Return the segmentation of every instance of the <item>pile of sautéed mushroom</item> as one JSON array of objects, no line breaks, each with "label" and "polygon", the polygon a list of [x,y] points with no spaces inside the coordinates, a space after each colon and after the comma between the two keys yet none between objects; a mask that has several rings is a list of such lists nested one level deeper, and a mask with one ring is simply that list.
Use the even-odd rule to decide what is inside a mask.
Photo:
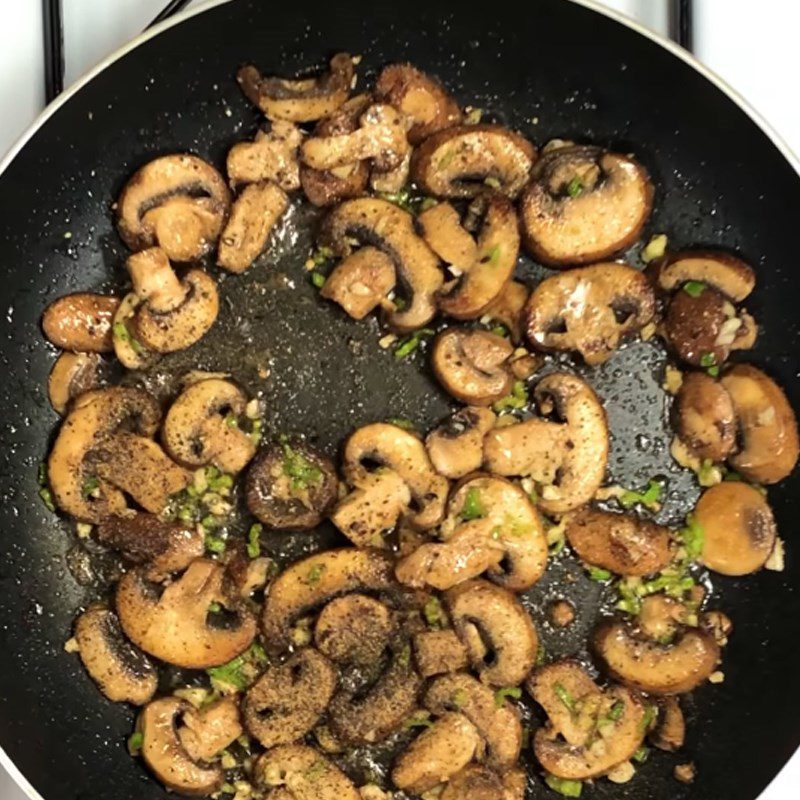
[{"label": "pile of saut\u00e9ed mushroom", "polygon": [[[76,524],[78,535],[119,556],[124,566],[108,600],[81,610],[68,644],[105,697],[139,709],[127,747],[166,788],[180,795],[249,800],[521,800],[535,782],[567,797],[589,796],[596,781],[629,782],[652,749],[683,752],[685,724],[681,698],[703,683],[724,681],[724,650],[734,623],[712,604],[703,575],[741,576],[782,565],[782,552],[766,489],[789,475],[799,458],[796,419],[780,387],[760,368],[728,356],[753,347],[759,326],[744,306],[757,281],[750,265],[720,250],[670,250],[665,236],[654,236],[641,251],[642,266],[625,262],[650,215],[655,188],[636,156],[556,139],[538,148],[524,136],[462,107],[436,79],[405,63],[385,66],[370,89],[355,93],[357,59],[341,52],[322,71],[300,79],[264,76],[252,65],[238,71],[240,88],[268,121],[253,139],[231,146],[223,170],[187,152],[155,157],[130,176],[115,204],[117,231],[128,249],[129,289],[110,295],[81,293],[59,298],[43,312],[43,333],[60,351],[48,382],[52,406],[63,417],[42,475],[42,499]],[[113,360],[134,374],[199,341],[215,325],[222,294],[215,269],[242,274],[269,248],[293,201],[323,208],[314,252],[299,259],[325,304],[357,321],[378,314],[388,363],[420,351],[454,402],[454,412],[432,431],[418,432],[403,419],[379,420],[346,432],[340,454],[320,452],[303,437],[265,429],[259,397],[250,397],[229,375],[189,372],[166,407],[129,380],[111,384],[106,367]],[[609,433],[603,399],[570,365],[603,365],[627,339],[661,337],[672,357],[663,379],[674,426],[672,457],[697,476],[703,494],[681,528],[654,521],[663,485],[656,479],[639,491],[606,484]],[[572,626],[576,610],[566,598],[536,609],[519,598],[542,578],[553,558],[576,560],[616,598],[591,634],[592,661],[550,658],[536,629]],[[328,519],[340,533],[340,545],[279,568],[262,550],[286,531],[311,531]],[[353,751],[390,754],[390,767],[372,779],[349,768]],[[535,286],[514,277],[521,252],[552,271]],[[240,498],[251,518],[244,535],[229,532],[225,523]],[[674,777],[691,783],[701,752],[682,754]]]}]

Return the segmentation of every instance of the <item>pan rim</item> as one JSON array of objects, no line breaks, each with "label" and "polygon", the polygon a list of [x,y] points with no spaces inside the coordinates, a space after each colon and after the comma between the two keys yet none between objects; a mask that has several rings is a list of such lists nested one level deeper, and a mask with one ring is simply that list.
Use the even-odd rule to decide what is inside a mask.
[{"label": "pan rim", "polygon": [[[568,0],[572,3],[609,18],[655,43],[692,68],[723,93],[750,118],[772,143],[800,178],[800,158],[766,118],[741,94],[713,70],[698,60],[694,55],[663,35],[645,26],[622,12],[603,5],[597,0]],[[24,147],[54,114],[85,86],[115,62],[151,39],[193,17],[212,9],[230,3],[234,0],[205,0],[197,5],[166,20],[141,33],[112,52],[83,74],[40,112],[32,122],[15,141],[0,161],[0,178]],[[19,769],[0,743],[0,765],[29,800],[46,800]],[[800,749],[785,761],[764,791],[766,792]]]}]

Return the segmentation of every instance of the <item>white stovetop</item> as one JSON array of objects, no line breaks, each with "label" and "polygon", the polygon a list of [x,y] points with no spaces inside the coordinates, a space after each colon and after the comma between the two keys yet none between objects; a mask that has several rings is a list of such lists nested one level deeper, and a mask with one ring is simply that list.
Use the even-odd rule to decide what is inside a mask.
[{"label": "white stovetop", "polygon": [[[800,8],[786,0],[695,0],[695,53],[751,102],[796,152],[800,154],[800,105],[796,100],[796,79],[800,71],[800,54],[796,34],[800,20]],[[0,157],[33,120],[44,104],[41,3],[36,0],[0,0],[0,73],[6,78],[0,85]],[[67,84],[137,33],[166,5],[166,0],[63,0],[67,58],[66,71]],[[666,0],[606,0],[606,4],[663,33],[666,28]],[[800,780],[800,753],[796,755],[759,800],[791,800],[797,797]],[[26,797],[0,769],[0,800],[22,800]],[[202,4],[202,0],[193,0],[192,7]]]}]

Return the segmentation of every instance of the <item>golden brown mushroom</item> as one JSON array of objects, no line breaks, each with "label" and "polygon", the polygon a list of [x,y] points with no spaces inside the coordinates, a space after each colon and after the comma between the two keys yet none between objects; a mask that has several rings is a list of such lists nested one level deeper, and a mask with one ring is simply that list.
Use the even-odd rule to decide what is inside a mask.
[{"label": "golden brown mushroom", "polygon": [[257,788],[269,790],[266,796],[269,800],[362,800],[360,793],[350,779],[332,762],[313,748],[302,744],[286,744],[270,749],[259,757],[254,768],[255,781]]},{"label": "golden brown mushroom", "polygon": [[227,176],[233,186],[271,180],[286,192],[300,188],[299,166],[297,154],[302,138],[301,130],[293,123],[281,120],[274,120],[269,131],[259,130],[253,142],[239,142],[232,147],[227,156]]},{"label": "golden brown mushroom", "polygon": [[74,399],[98,386],[98,370],[101,363],[100,357],[93,353],[81,353],[63,352],[58,358],[52,367],[48,380],[48,397],[53,408],[57,413],[63,416]]},{"label": "golden brown mushroom", "polygon": [[396,627],[391,609],[379,600],[362,594],[356,593],[333,599],[322,609],[314,627],[314,640],[319,651],[338,664],[375,665],[384,652]]},{"label": "golden brown mushroom", "polygon": [[736,441],[736,418],[731,396],[722,383],[703,372],[694,371],[685,374],[676,398],[673,413],[677,435],[687,448],[699,458],[717,462],[725,460],[735,447]]},{"label": "golden brown mushroom", "polygon": [[674,752],[683,746],[685,738],[685,719],[679,701],[677,697],[668,696],[659,701],[657,721],[654,728],[648,735],[649,741],[656,747],[667,752]]},{"label": "golden brown mushroom", "polygon": [[414,637],[414,652],[418,671],[421,676],[426,678],[441,674],[456,672],[466,669],[468,665],[467,651],[455,631],[448,629],[443,630],[428,630],[417,633]]},{"label": "golden brown mushroom", "polygon": [[[741,302],[750,294],[755,286],[755,272],[751,267],[739,258],[720,251],[700,250],[674,252],[667,255],[653,263],[648,269],[658,287],[664,291],[671,292],[689,283],[694,282],[715,288],[733,302]],[[695,292],[702,289],[698,286],[694,286]]]},{"label": "golden brown mushroom", "polygon": [[500,323],[508,329],[512,342],[518,344],[522,341],[524,333],[524,312],[530,293],[528,286],[518,281],[510,280],[503,288],[494,300],[483,310],[483,314],[492,320]]},{"label": "golden brown mushroom", "polygon": [[332,300],[340,305],[349,316],[357,320],[362,319],[383,302],[396,283],[395,266],[391,258],[383,252],[371,246],[366,246],[357,250],[341,261],[327,278],[320,292],[323,298]]},{"label": "golden brown mushroom", "polygon": [[490,409],[479,407],[466,407],[455,413],[430,433],[426,439],[426,448],[430,459],[436,471],[448,478],[454,479],[461,478],[479,469],[483,460],[483,440],[485,435],[494,425],[495,415]]},{"label": "golden brown mushroom", "polygon": [[112,321],[120,302],[119,298],[105,295],[86,293],[67,294],[55,300],[45,309],[42,319],[42,327],[45,335],[52,344],[59,348],[76,353],[105,353],[113,350],[112,337]]},{"label": "golden brown mushroom", "polygon": [[178,731],[179,738],[190,758],[196,761],[210,762],[243,734],[243,730],[239,716],[239,708],[236,698],[227,697],[216,700],[199,709],[191,709],[184,712]]}]

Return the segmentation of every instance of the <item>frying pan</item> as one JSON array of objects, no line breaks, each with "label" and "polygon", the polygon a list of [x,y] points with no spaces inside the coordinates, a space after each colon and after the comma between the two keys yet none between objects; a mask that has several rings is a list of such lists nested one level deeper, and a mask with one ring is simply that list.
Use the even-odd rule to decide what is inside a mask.
[{"label": "frying pan", "polygon": [[[46,401],[45,381],[55,355],[38,330],[41,310],[56,297],[73,290],[120,290],[125,252],[113,228],[110,202],[133,169],[158,154],[189,149],[221,165],[228,146],[255,133],[260,117],[242,97],[232,77],[238,64],[253,60],[268,74],[291,74],[343,49],[364,55],[358,72],[367,77],[387,61],[408,60],[441,77],[463,102],[478,106],[542,144],[555,135],[636,153],[655,179],[658,200],[646,233],[667,232],[674,247],[707,246],[733,249],[758,269],[758,286],[749,308],[764,325],[757,347],[745,356],[782,383],[795,407],[800,406],[795,354],[799,342],[796,205],[800,182],[795,161],[736,98],[676,48],[583,5],[561,0],[537,0],[522,18],[514,4],[497,4],[478,13],[433,0],[412,8],[405,4],[305,2],[303,7],[239,0],[157,29],[50,109],[0,175],[0,295],[2,299],[0,477],[0,741],[6,757],[27,779],[30,796],[56,800],[153,800],[167,796],[123,748],[133,720],[130,709],[104,701],[74,658],[62,650],[76,609],[103,593],[102,580],[80,585],[86,567],[102,573],[102,558],[80,552],[70,526],[57,520],[38,502],[36,468],[46,454],[56,420]],[[220,277],[225,300],[218,326],[200,345],[164,360],[154,373],[137,379],[163,394],[183,368],[227,370],[266,401],[268,431],[303,431],[332,454],[344,433],[367,421],[402,415],[427,428],[451,407],[425,369],[423,356],[398,362],[377,345],[377,325],[350,322],[333,307],[320,303],[303,272],[314,214],[294,209],[285,235],[259,264],[242,277]],[[800,693],[796,690],[800,563],[790,533],[800,511],[800,476],[770,490],[770,501],[789,546],[785,572],[759,574],[744,580],[714,578],[715,604],[729,612],[737,627],[724,659],[725,683],[699,689],[686,704],[690,723],[685,754],[653,757],[624,788],[601,781],[586,794],[600,798],[754,800],[800,743]],[[659,519],[677,525],[697,494],[693,481],[670,465],[661,378],[664,356],[657,343],[635,343],[621,350],[606,367],[585,372],[608,404],[613,437],[609,477],[627,486],[641,486],[655,473],[668,476],[669,496]],[[596,617],[603,587],[584,580],[576,563],[563,558],[525,600],[539,621],[542,603],[565,592],[578,604],[578,622],[564,634],[540,624],[549,654],[579,653]],[[324,529],[314,536],[275,535],[268,544],[277,557],[290,560],[335,537]],[[674,764],[691,758],[698,766],[698,780],[689,788],[670,777]],[[551,796],[533,771],[529,797]],[[520,272],[533,282],[542,272],[525,260]],[[271,375],[257,377],[265,363]]]}]

